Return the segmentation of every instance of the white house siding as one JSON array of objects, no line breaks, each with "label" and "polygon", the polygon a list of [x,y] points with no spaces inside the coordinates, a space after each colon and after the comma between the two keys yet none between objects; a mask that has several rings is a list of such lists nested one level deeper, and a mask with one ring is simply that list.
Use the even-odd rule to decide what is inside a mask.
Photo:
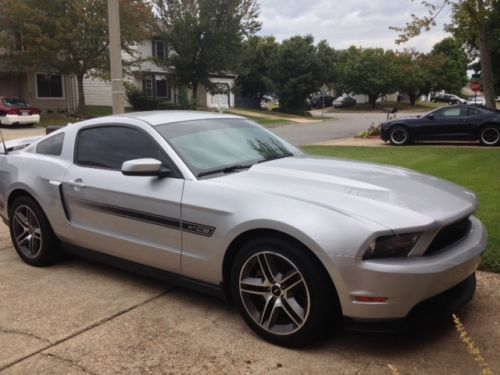
[{"label": "white house siding", "polygon": [[[103,106],[112,106],[111,84],[109,81],[105,81],[88,77],[84,79],[84,92],[86,105]],[[125,96],[125,107],[131,107]]]}]

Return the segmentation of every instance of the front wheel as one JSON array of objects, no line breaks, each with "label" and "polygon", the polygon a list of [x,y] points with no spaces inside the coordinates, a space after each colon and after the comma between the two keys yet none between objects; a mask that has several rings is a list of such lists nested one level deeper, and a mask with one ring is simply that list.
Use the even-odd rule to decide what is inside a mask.
[{"label": "front wheel", "polygon": [[400,126],[395,126],[389,130],[389,140],[391,144],[398,146],[406,145],[410,143],[410,135],[409,131],[406,127]]},{"label": "front wheel", "polygon": [[494,125],[486,125],[481,129],[479,137],[480,143],[486,146],[495,146],[500,144],[500,129],[498,126]]},{"label": "front wheel", "polygon": [[9,225],[12,241],[17,252],[22,259],[27,263],[34,266],[45,266],[50,264],[57,260],[59,253],[59,243],[47,219],[40,206],[31,198],[27,196],[22,196],[15,199],[9,210]]},{"label": "front wheel", "polygon": [[275,344],[290,347],[300,347],[312,344],[326,335],[329,331],[328,327],[338,326],[341,317],[337,294],[329,277],[307,250],[290,241],[278,238],[262,238],[247,243],[239,252],[232,267],[231,280],[232,296],[246,322],[258,335]]}]

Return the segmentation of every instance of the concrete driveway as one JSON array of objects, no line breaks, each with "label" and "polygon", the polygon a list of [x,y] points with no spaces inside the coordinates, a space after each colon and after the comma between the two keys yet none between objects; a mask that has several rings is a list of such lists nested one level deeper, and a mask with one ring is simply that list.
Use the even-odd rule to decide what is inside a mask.
[{"label": "concrete driveway", "polygon": [[[451,324],[442,324],[439,329],[433,328],[406,335],[371,335],[342,332],[317,347],[303,350],[290,350],[270,345],[257,337],[247,328],[234,309],[218,300],[79,259],[71,258],[49,268],[33,268],[23,263],[12,248],[6,226],[0,225],[0,373],[5,374],[107,374],[120,373],[143,374],[151,373],[214,374],[391,374],[390,364],[402,374],[479,374],[479,368]],[[480,273],[477,296],[471,304],[459,313],[468,331],[477,344],[482,355],[494,370],[500,370],[500,357],[497,346],[500,341],[500,278],[496,274]]]}]

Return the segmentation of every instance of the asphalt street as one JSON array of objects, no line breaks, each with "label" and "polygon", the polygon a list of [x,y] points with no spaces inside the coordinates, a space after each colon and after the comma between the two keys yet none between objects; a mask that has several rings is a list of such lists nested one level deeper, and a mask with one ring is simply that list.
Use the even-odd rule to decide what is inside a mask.
[{"label": "asphalt street", "polygon": [[[387,114],[380,112],[372,112],[352,113],[334,112],[325,114],[325,121],[311,124],[290,124],[270,129],[274,132],[297,146],[356,136],[362,131],[367,130],[371,124],[377,125],[387,119]],[[398,117],[413,117],[419,114],[414,112],[404,113],[397,113]],[[321,111],[315,111],[314,116],[321,116]]]}]

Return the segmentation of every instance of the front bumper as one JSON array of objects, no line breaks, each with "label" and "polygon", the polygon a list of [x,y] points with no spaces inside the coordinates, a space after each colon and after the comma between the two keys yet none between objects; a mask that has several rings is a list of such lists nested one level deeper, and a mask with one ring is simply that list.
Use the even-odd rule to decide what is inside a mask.
[{"label": "front bumper", "polygon": [[383,141],[387,141],[388,140],[387,135],[387,129],[383,126],[381,126],[380,131],[380,136]]},{"label": "front bumper", "polygon": [[2,125],[6,125],[27,124],[38,124],[40,121],[40,115],[38,114],[35,114],[31,115],[24,115],[26,116],[18,115],[8,115],[0,117],[0,121]]},{"label": "front bumper", "polygon": [[[467,237],[439,254],[428,256],[384,259],[369,261],[364,261],[356,259],[349,265],[345,259],[338,269],[348,289],[339,294],[344,316],[356,320],[391,319],[399,319],[404,318],[419,304],[424,301],[456,286],[474,274],[480,262],[481,256],[486,247],[487,237],[486,230],[478,219],[471,217],[471,227]],[[360,296],[387,297],[386,302],[361,302],[355,299]]]},{"label": "front bumper", "polygon": [[459,284],[435,296],[421,302],[415,306],[405,318],[399,319],[377,319],[363,320],[345,319],[345,328],[352,331],[388,333],[423,327],[428,327],[434,324],[440,324],[447,319],[461,307],[468,303],[473,298],[476,287],[476,276],[475,273]]}]

